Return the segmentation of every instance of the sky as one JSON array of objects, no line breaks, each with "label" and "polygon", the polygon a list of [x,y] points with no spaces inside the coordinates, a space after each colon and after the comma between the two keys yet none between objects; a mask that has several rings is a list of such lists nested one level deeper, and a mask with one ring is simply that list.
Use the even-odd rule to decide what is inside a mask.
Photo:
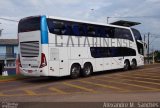
[{"label": "sky", "polygon": [[[91,21],[96,22],[107,23],[107,17],[112,17],[110,18],[109,19],[109,23],[119,20],[123,20],[140,22],[142,24],[134,27],[141,31],[142,35],[143,36],[149,32],[151,33],[151,48],[155,50],[158,49],[160,50],[160,0],[22,0],[0,0],[0,18],[6,18],[16,20],[20,20],[20,19],[28,16],[41,15],[55,16],[68,18],[80,20]],[[7,21],[0,19],[0,29],[3,29],[1,38],[17,38],[17,27],[18,23],[16,22]],[[136,17],[134,18],[121,18],[123,17]],[[115,17],[120,17],[118,18],[113,18]]]}]

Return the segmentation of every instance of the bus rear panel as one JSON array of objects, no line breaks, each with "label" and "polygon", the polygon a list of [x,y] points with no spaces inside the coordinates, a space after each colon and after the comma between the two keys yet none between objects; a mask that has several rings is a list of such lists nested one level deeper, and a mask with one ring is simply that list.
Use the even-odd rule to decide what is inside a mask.
[{"label": "bus rear panel", "polygon": [[21,20],[20,21],[18,27],[19,46],[20,52],[20,64],[21,74],[29,76],[47,76],[48,74],[47,70],[45,69],[49,69],[47,67],[47,60],[45,52],[47,52],[47,45],[48,47],[47,40],[48,42],[47,37],[48,37],[47,35],[48,33],[46,23],[46,17],[44,16],[38,16],[34,17],[28,17]]}]

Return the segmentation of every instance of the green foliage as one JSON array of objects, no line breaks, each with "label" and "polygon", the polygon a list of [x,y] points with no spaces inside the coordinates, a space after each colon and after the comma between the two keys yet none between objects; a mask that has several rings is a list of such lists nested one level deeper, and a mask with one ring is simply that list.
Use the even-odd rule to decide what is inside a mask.
[{"label": "green foliage", "polygon": [[156,62],[160,62],[160,51],[156,51],[154,52],[155,56],[155,60]]}]

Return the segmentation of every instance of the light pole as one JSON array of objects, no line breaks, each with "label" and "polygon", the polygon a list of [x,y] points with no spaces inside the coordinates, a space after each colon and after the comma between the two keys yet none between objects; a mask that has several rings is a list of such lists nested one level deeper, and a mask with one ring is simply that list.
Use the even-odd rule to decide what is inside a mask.
[{"label": "light pole", "polygon": [[[2,30],[4,29],[0,29],[0,36],[1,38]],[[2,24],[1,22],[0,24]]]},{"label": "light pole", "polygon": [[0,29],[0,36],[1,38],[2,30],[4,29]]},{"label": "light pole", "polygon": [[150,57],[149,53],[150,47],[150,33],[148,33],[148,49],[147,53],[148,57],[148,64],[150,64]]},{"label": "light pole", "polygon": [[110,18],[112,17],[107,17],[107,25],[109,22],[109,18]]}]

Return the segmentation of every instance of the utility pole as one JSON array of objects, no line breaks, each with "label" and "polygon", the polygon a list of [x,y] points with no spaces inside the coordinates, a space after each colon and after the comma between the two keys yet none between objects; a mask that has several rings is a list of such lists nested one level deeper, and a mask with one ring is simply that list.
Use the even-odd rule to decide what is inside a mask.
[{"label": "utility pole", "polygon": [[[2,34],[2,30],[4,29],[0,29],[0,38]],[[0,24],[2,24],[1,22]]]},{"label": "utility pole", "polygon": [[150,33],[148,33],[148,54],[147,52],[148,58],[148,65],[150,62],[150,58],[149,53],[150,47],[149,43],[150,45]]},{"label": "utility pole", "polygon": [[0,29],[0,38],[2,34],[2,30],[4,29]]},{"label": "utility pole", "polygon": [[153,56],[152,60],[154,61],[152,61],[154,65],[155,61],[154,56],[155,58],[154,53],[155,55],[154,50],[154,46],[153,49]]},{"label": "utility pole", "polygon": [[145,60],[146,54],[146,44],[145,39],[146,37],[144,33],[144,43],[143,47],[144,47],[143,51],[144,57],[144,63],[146,63],[146,58]]},{"label": "utility pole", "polygon": [[109,24],[109,18],[111,17],[107,17],[107,24]]}]

